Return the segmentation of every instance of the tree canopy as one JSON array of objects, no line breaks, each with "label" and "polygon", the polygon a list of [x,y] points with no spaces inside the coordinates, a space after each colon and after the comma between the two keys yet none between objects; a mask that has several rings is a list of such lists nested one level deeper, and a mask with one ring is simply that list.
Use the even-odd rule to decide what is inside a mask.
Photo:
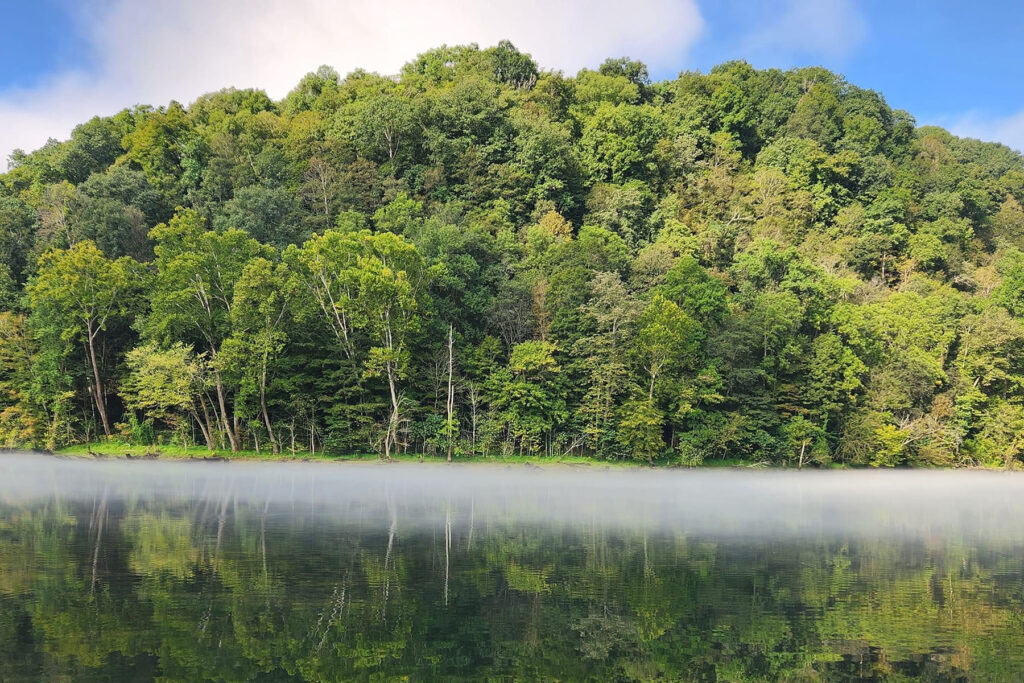
[{"label": "tree canopy", "polygon": [[549,71],[505,40],[495,47],[444,46],[415,57],[395,76],[319,68],[278,103],[259,90],[222,90],[187,105],[140,106],[81,124],[67,140],[14,156],[0,183],[0,439],[8,446],[55,447],[104,435],[149,443],[203,443],[212,448],[473,455],[531,453],[693,464],[717,458],[804,465],[1006,465],[1024,456],[1018,436],[1024,417],[1024,158],[1005,146],[956,137],[889,107],[882,96],[823,69],[758,70],[740,61],[654,83],[643,63],[621,56],[571,76]]}]

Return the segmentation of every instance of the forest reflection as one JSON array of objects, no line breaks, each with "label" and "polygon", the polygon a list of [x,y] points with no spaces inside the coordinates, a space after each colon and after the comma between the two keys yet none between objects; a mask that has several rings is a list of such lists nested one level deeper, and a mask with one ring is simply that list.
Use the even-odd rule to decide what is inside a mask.
[{"label": "forest reflection", "polygon": [[2,456],[0,460],[0,679],[337,680],[395,679],[682,680],[1016,679],[1024,672],[1024,509],[1024,480],[1012,475],[973,472],[801,473],[755,472],[588,472],[491,467],[192,464],[151,462],[71,462],[39,457]]}]

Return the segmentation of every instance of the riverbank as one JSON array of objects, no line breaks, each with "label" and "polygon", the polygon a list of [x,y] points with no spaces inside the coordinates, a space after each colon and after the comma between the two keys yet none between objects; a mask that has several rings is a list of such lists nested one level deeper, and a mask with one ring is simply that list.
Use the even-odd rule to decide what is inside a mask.
[{"label": "riverbank", "polygon": [[[210,450],[203,446],[186,447],[175,445],[134,445],[116,441],[105,441],[67,446],[54,451],[54,455],[71,458],[164,460],[230,461],[253,462],[383,462],[383,458],[377,453],[338,454],[327,452],[285,451],[276,455],[269,451],[242,450],[236,452],[226,449]],[[670,461],[660,461],[650,464],[645,461],[612,461],[583,456],[501,455],[458,456],[452,461],[460,464],[481,463],[510,465],[515,464],[541,466],[562,465],[600,469],[691,469]],[[797,469],[793,467],[734,459],[708,459],[695,468]],[[445,457],[403,453],[392,455],[392,462],[417,463],[445,463]],[[814,465],[803,469],[853,470],[873,468],[833,462],[825,467]],[[976,469],[1001,471],[1003,467],[979,467],[902,467],[897,469]],[[1019,469],[1015,466],[1007,469]]]},{"label": "riverbank", "polygon": [[[210,450],[203,446],[184,447],[177,445],[134,445],[116,441],[106,441],[67,446],[54,451],[54,455],[65,457],[107,459],[192,460],[282,462],[378,462],[384,459],[377,453],[337,454],[327,452],[285,451],[276,455],[269,451],[244,450],[233,452],[229,449]],[[566,465],[613,469],[632,468],[679,468],[683,466],[669,462],[656,462],[652,465],[644,461],[611,461],[583,456],[501,455],[476,455],[456,457],[453,462],[468,463],[516,464],[543,466],[548,465]],[[701,468],[759,468],[767,465],[735,459],[717,459],[702,463]],[[442,456],[423,456],[414,452],[392,455],[393,462],[422,462],[445,463]],[[829,469],[843,469],[847,466],[836,464]]]},{"label": "riverbank", "polygon": [[[203,446],[186,447],[174,445],[132,445],[114,441],[72,445],[56,450],[54,454],[63,457],[106,459],[195,460],[282,462],[382,462],[382,457],[376,453],[342,454],[302,451],[285,451],[276,455],[269,451],[216,449],[212,451]],[[657,463],[652,466],[645,462],[631,461],[611,461],[581,456],[568,456],[552,457],[536,455],[514,455],[506,457],[491,455],[459,456],[453,461],[459,463],[477,463],[542,465],[567,465],[600,468],[642,468],[677,467],[670,463]],[[445,459],[439,456],[423,456],[412,452],[392,455],[393,462],[421,462],[444,463]],[[703,467],[750,467],[755,465],[731,458],[707,463]]]}]

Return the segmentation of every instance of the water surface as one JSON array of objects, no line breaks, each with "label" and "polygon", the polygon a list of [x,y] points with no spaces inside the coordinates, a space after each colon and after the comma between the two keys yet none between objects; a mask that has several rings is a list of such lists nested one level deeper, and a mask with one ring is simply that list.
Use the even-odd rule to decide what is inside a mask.
[{"label": "water surface", "polygon": [[954,472],[605,471],[491,466],[209,463],[63,460],[39,456],[0,455],[0,680],[457,680],[1024,680],[1024,477],[1010,473]]}]

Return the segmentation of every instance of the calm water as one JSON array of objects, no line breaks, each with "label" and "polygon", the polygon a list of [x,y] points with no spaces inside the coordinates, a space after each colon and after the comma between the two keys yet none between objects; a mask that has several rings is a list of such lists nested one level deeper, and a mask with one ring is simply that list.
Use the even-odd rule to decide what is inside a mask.
[{"label": "calm water", "polygon": [[0,680],[453,680],[1023,680],[1024,667],[1024,477],[1001,473],[941,472],[601,471],[490,467],[64,461],[46,457],[0,456]]}]

